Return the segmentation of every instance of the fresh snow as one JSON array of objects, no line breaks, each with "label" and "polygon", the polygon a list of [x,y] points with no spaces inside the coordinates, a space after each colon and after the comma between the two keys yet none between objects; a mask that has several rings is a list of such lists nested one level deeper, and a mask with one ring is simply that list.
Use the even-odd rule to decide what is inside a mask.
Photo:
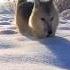
[{"label": "fresh snow", "polygon": [[[59,17],[60,21],[60,23],[57,30],[56,35],[55,37],[46,38],[37,40],[32,39],[25,36],[22,36],[19,32],[17,27],[14,21],[14,17],[12,13],[11,14],[9,13],[4,13],[6,10],[7,12],[11,11],[5,8],[5,11],[4,9],[2,10],[1,8],[0,12],[1,10],[0,17],[0,70],[70,70],[70,54],[69,56],[70,52],[70,12],[67,11],[70,11],[69,9],[64,11],[64,12],[61,13]],[[67,15],[63,14],[66,13],[67,13]]]}]

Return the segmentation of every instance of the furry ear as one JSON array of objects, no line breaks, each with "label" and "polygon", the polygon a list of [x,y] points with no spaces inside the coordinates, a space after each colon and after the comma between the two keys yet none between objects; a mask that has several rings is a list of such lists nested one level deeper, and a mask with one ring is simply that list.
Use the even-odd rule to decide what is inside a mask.
[{"label": "furry ear", "polygon": [[34,0],[34,6],[37,8],[40,4],[40,0]]}]

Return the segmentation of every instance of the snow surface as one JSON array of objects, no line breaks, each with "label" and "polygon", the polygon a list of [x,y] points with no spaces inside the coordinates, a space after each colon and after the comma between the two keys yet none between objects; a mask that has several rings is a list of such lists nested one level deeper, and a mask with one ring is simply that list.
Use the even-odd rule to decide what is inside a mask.
[{"label": "snow surface", "polygon": [[[57,30],[56,35],[55,37],[46,38],[37,40],[34,40],[21,35],[18,31],[16,24],[13,21],[13,14],[8,13],[10,10],[8,12],[8,9],[4,10],[5,9],[0,9],[1,13],[0,14],[0,70],[70,70],[70,54],[69,56],[70,52],[70,12],[68,12],[69,10],[69,9],[61,13],[59,19],[60,19],[60,23]],[[64,12],[65,14],[66,12],[69,13],[68,15],[66,14],[65,16]],[[6,13],[3,11],[7,11],[7,13]]]}]

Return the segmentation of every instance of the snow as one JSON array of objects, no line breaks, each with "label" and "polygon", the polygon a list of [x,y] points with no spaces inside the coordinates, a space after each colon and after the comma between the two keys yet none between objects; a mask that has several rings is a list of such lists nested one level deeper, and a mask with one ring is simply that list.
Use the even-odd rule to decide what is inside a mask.
[{"label": "snow", "polygon": [[[69,52],[70,54],[70,24],[69,13],[68,16],[64,16],[63,15],[64,12],[61,13],[59,19],[60,19],[60,23],[57,30],[56,35],[55,37],[46,38],[37,40],[31,39],[27,37],[21,35],[18,30],[16,25],[13,21],[15,20],[13,20],[14,18],[12,13],[4,13],[4,11],[8,11],[8,9],[5,10],[3,9],[0,10],[1,11],[0,16],[0,70],[70,70],[70,57]],[[65,9],[65,14],[66,12],[70,13],[68,12],[69,10],[70,9],[66,10]],[[68,20],[67,18],[68,17]]]}]

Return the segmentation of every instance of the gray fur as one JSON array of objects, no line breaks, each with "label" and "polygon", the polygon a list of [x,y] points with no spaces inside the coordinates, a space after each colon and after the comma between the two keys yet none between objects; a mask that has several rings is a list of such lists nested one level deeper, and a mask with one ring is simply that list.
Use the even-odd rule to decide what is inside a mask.
[{"label": "gray fur", "polygon": [[16,23],[18,26],[20,32],[24,35],[28,34],[29,36],[29,34],[36,37],[40,38],[48,36],[54,36],[58,25],[58,15],[57,10],[53,2],[53,0],[50,0],[46,2],[40,2],[40,0],[38,1],[33,2],[35,3],[29,2],[24,2],[20,4],[19,5],[19,0],[18,1],[17,8],[16,19]]}]

